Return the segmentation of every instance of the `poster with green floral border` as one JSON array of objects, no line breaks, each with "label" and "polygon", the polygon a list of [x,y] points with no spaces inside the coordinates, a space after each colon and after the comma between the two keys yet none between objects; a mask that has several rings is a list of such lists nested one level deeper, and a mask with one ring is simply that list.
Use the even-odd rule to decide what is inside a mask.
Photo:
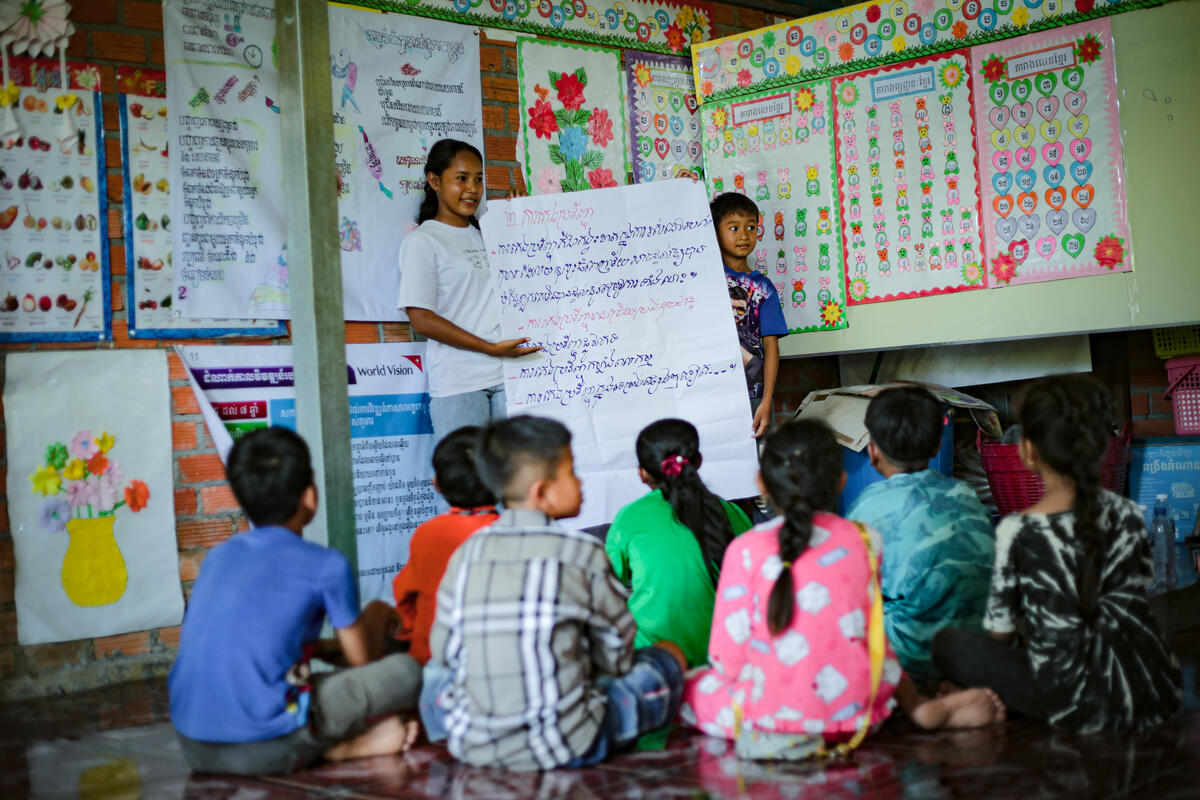
[{"label": "poster with green floral border", "polygon": [[519,102],[522,113],[522,141],[527,182],[531,194],[546,194],[625,185],[630,168],[628,150],[629,135],[622,84],[623,77],[618,51],[570,43],[543,41],[523,37],[518,39]]},{"label": "poster with green floral border", "polygon": [[756,202],[762,215],[759,243],[749,265],[766,275],[776,287],[789,330],[794,334],[847,328],[845,286],[833,140],[832,100],[829,80],[822,81],[780,88],[731,101],[709,103],[701,108],[704,143],[704,166],[710,198],[728,191],[740,192]]}]

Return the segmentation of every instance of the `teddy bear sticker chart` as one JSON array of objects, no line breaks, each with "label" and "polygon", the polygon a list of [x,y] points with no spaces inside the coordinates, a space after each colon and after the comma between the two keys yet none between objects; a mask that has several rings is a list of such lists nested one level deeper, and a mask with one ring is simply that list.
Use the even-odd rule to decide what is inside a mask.
[{"label": "teddy bear sticker chart", "polygon": [[975,98],[984,233],[994,287],[1131,270],[1131,263],[1111,25],[1109,20],[1097,20],[1025,36],[1011,41],[974,47],[971,52],[977,81]]},{"label": "teddy bear sticker chart", "polygon": [[636,183],[673,179],[681,168],[701,172],[702,154],[698,108],[692,80],[690,59],[630,51],[626,53],[625,68],[630,112],[633,176]]},{"label": "teddy bear sticker chart", "polygon": [[844,222],[843,235],[848,300],[851,305],[985,288],[987,283],[979,225],[979,206],[969,67],[966,50],[898,65],[833,79],[838,180]]},{"label": "teddy bear sticker chart", "polygon": [[701,107],[707,186],[711,198],[728,191],[740,192],[756,202],[762,216],[757,245],[750,266],[767,276],[776,287],[789,330],[794,333],[835,330],[847,327],[840,217],[834,179],[832,104],[828,80],[754,94],[734,101],[711,102]]},{"label": "teddy bear sticker chart", "polygon": [[17,57],[8,60],[10,82],[2,88],[4,133],[0,156],[0,220],[5,264],[0,292],[0,341],[93,341],[111,338],[111,313],[107,256],[107,226],[100,71],[97,66]]}]

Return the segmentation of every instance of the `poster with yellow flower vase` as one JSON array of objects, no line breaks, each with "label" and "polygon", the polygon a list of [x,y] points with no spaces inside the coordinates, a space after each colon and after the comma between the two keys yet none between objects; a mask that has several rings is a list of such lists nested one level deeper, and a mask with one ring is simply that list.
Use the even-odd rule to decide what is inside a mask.
[{"label": "poster with yellow flower vase", "polygon": [[16,564],[16,603],[19,642],[24,645],[92,638],[174,625],[181,622],[184,608],[178,570],[173,497],[169,380],[165,350],[16,353],[7,355],[4,403],[8,469],[6,491]]}]

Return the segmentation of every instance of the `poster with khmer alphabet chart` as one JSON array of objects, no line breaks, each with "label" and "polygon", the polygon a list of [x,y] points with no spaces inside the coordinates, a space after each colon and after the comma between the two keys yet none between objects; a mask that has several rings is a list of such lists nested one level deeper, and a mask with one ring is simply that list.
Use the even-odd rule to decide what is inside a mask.
[{"label": "poster with khmer alphabet chart", "polygon": [[168,85],[168,115],[170,207],[174,269],[175,307],[186,317],[235,318],[285,318],[291,315],[287,291],[287,262],[284,229],[284,172],[280,147],[279,75],[275,61],[275,13],[273,0],[242,4],[240,14],[226,9],[228,4],[198,0],[176,0],[164,6],[164,41]]},{"label": "poster with khmer alphabet chart", "polygon": [[848,300],[851,305],[985,288],[987,281],[979,227],[979,206],[969,63],[965,50],[833,79],[839,195],[842,207],[842,232]]},{"label": "poster with khmer alphabet chart", "polygon": [[1132,270],[1111,23],[1107,20],[1095,20],[971,49],[976,83],[975,101],[984,233],[993,283],[996,287]]},{"label": "poster with khmer alphabet chart", "polygon": [[120,66],[117,72],[118,108],[120,119],[122,162],[127,332],[130,338],[186,338],[224,336],[278,336],[287,334],[286,326],[278,321],[214,319],[184,317],[175,303],[174,260],[171,245],[169,162],[170,155],[167,139],[166,75],[164,71]]},{"label": "poster with khmer alphabet chart", "polygon": [[633,442],[643,427],[666,416],[687,419],[699,429],[704,462],[701,474],[717,495],[736,498],[754,495],[757,463],[742,356],[704,188],[687,178],[609,189],[496,201],[481,225],[501,312],[502,337],[528,337],[544,350],[503,364],[509,415],[532,414],[557,418],[572,430],[575,467],[583,482],[584,506],[572,525],[584,526],[609,522],[621,507],[646,491],[637,476]]},{"label": "poster with khmer alphabet chart", "polygon": [[639,183],[675,178],[681,170],[699,171],[703,168],[698,108],[691,78],[691,68],[689,59],[631,51],[625,54],[625,71],[628,95],[634,181]]},{"label": "poster with khmer alphabet chart", "polygon": [[[273,54],[275,27],[273,6],[266,0],[234,13],[206,0],[184,0],[166,7],[166,48],[168,64],[172,185],[177,301],[185,316],[290,317],[283,194],[288,176],[280,149],[279,75]],[[396,320],[404,318],[396,307],[399,279],[396,257],[403,235],[414,227],[424,184],[423,168],[429,147],[440,138],[464,139],[482,148],[478,37],[475,29],[431,20],[330,6],[330,78],[333,90],[335,162],[341,181],[337,220],[342,254],[344,310],[347,319]]]},{"label": "poster with khmer alphabet chart", "polygon": [[399,285],[397,257],[403,237],[416,226],[417,211],[424,196],[424,168],[429,148],[439,139],[452,138],[469,142],[483,152],[479,41],[476,28],[396,14],[329,6],[336,162],[343,183],[339,203],[339,228],[347,319],[388,320],[404,318],[396,307]]},{"label": "poster with khmer alphabet chart", "polygon": [[832,106],[828,80],[774,90],[730,101],[708,103],[701,110],[704,126],[705,172],[711,197],[727,192],[740,192],[755,202],[762,216],[758,246],[748,259],[750,267],[767,276],[775,285],[789,330],[794,333],[842,329],[847,327],[840,219],[834,169]]},{"label": "poster with khmer alphabet chart", "polygon": [[[364,603],[372,599],[392,600],[391,581],[408,560],[408,545],[415,527],[448,508],[432,486],[433,431],[428,411],[429,396],[423,366],[424,344],[418,343],[352,344],[346,347],[360,596]],[[291,346],[178,347],[213,441],[223,460],[237,437],[255,429],[275,425],[297,429]]]}]

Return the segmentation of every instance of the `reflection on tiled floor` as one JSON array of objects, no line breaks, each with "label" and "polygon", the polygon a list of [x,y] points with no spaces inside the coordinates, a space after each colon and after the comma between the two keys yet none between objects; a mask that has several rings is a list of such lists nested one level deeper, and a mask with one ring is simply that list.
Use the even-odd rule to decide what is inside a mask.
[{"label": "reflection on tiled floor", "polygon": [[1185,667],[1188,696],[1180,719],[1154,734],[1086,736],[1063,734],[1021,719],[977,731],[930,734],[916,731],[903,719],[893,719],[861,748],[850,765],[770,764],[739,761],[725,743],[697,735],[674,734],[664,751],[628,754],[594,769],[525,774],[457,766],[443,748],[426,746],[401,756],[323,766],[289,776],[253,780],[188,774],[168,721],[165,683],[157,679],[64,697],[0,706],[0,797],[75,798],[82,800],[260,800],[304,798],[418,798],[500,800],[507,798],[626,800],[657,798],[849,798],[872,797],[937,798],[967,797],[1190,798],[1200,797],[1200,702],[1195,679],[1200,658],[1200,626],[1172,638]]}]

